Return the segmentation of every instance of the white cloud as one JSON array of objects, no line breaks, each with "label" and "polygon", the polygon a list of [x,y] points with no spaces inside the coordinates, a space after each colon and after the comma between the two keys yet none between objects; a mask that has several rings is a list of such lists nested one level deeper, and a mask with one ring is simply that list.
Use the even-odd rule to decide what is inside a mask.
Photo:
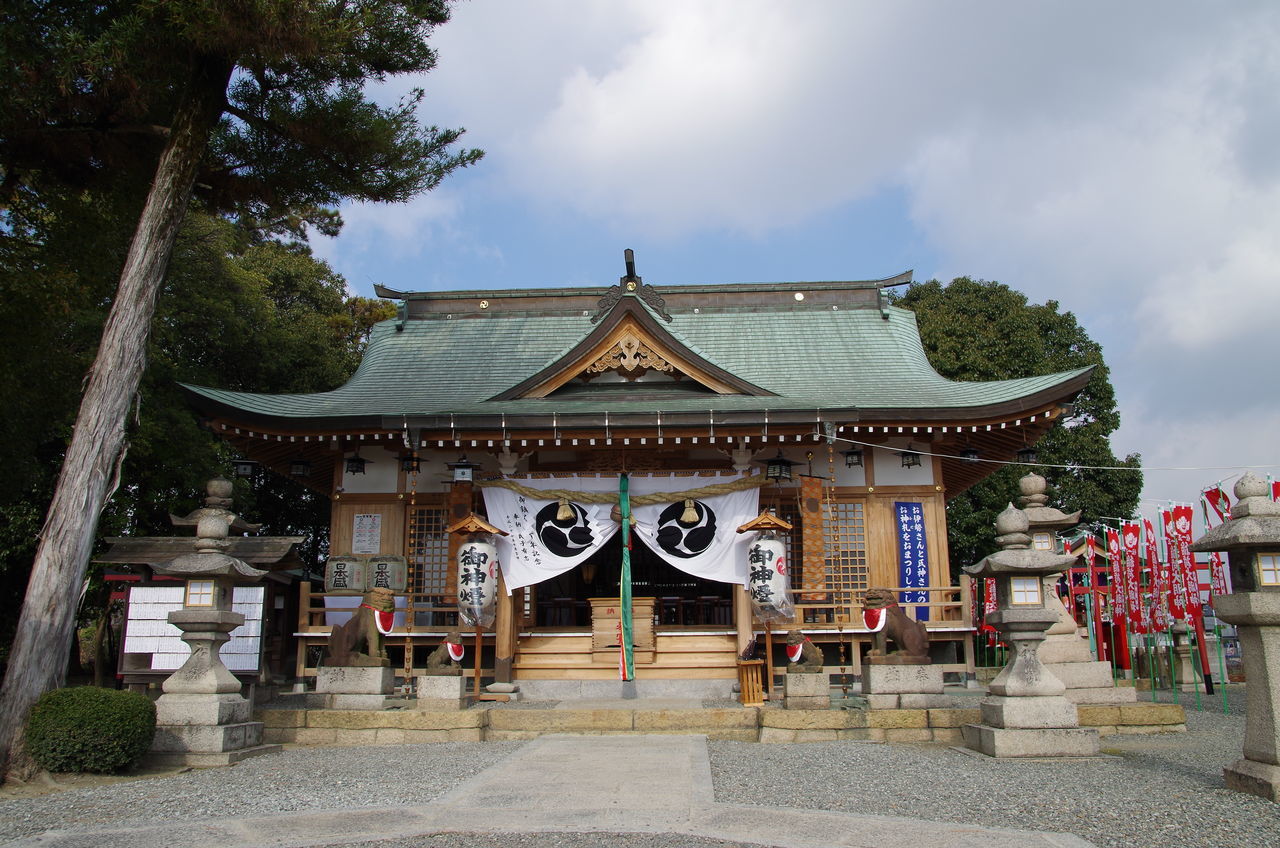
[{"label": "white cloud", "polygon": [[[1232,465],[1267,457],[1266,428],[1277,426],[1280,385],[1266,348],[1280,305],[1280,65],[1280,8],[1270,1],[1202,4],[1080,2],[1074,4],[819,2],[783,5],[757,0],[686,2],[493,2],[460,4],[434,39],[442,65],[423,82],[431,122],[468,127],[467,142],[488,152],[466,195],[521,199],[532,216],[563,206],[658,242],[732,230],[764,240],[891,188],[905,193],[915,226],[937,259],[940,277],[963,273],[1002,280],[1037,300],[1058,299],[1105,346],[1126,422],[1116,447],[1143,452],[1149,464],[1188,465],[1195,451]],[[459,200],[444,189],[413,208],[346,212],[354,255],[452,240],[454,249],[475,250],[475,236],[456,231]],[[1230,424],[1252,436],[1225,436]]]},{"label": "white cloud", "polygon": [[[338,240],[313,235],[311,242],[314,252],[347,278],[349,289],[371,295],[372,278],[368,277],[368,269],[375,264],[419,265],[443,248],[456,252],[482,253],[496,250],[478,242],[475,236],[457,225],[465,202],[452,187],[443,187],[400,204],[356,203],[342,207],[343,229]],[[426,285],[419,280],[407,286],[411,289]],[[397,288],[404,284],[391,282],[391,288]]]}]

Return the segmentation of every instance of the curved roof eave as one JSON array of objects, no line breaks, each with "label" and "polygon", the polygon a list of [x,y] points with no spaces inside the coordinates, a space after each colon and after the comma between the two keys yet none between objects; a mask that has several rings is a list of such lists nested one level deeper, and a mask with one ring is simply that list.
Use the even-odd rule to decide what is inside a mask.
[{"label": "curved roof eave", "polygon": [[[974,422],[1010,418],[1073,398],[1088,383],[1093,366],[1070,372],[1001,382],[1010,391],[1005,399],[977,404],[864,406],[836,396],[755,397],[715,395],[655,404],[653,400],[610,403],[607,408],[617,421],[619,416],[652,416],[659,412],[674,425],[679,416],[702,417],[708,414],[746,416],[767,414],[780,423],[787,412],[820,414],[865,422]],[[390,405],[338,412],[322,402],[306,412],[287,401],[305,403],[332,393],[312,395],[270,395],[235,392],[180,383],[196,409],[208,416],[279,431],[318,432],[331,430],[384,429],[397,427],[402,419],[437,419],[512,416],[526,417],[529,427],[546,426],[537,417],[558,418],[562,426],[571,426],[575,420],[589,423],[600,418],[607,407],[580,402],[563,402],[553,398],[523,400],[440,403],[423,406]],[[509,420],[508,429],[515,429],[518,422]]]}]

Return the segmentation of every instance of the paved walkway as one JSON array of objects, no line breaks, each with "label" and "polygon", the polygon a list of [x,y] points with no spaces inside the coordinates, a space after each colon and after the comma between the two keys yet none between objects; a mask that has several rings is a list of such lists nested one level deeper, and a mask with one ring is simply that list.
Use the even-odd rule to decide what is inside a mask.
[{"label": "paved walkway", "polygon": [[428,805],[338,812],[312,812],[249,818],[164,823],[150,828],[70,833],[52,832],[10,844],[17,846],[56,846],[60,848],[244,848],[251,846],[333,846],[369,840],[408,838],[442,832],[492,834],[546,832],[671,833],[792,848],[847,846],[878,848],[908,840],[913,848],[1085,848],[1092,844],[1072,835],[986,828],[970,825],[799,809],[724,804],[715,802],[705,736],[599,736],[542,736]]}]

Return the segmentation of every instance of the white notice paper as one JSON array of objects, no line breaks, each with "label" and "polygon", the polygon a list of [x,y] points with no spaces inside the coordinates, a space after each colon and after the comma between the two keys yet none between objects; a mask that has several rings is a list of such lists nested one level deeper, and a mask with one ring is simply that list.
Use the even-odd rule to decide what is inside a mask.
[{"label": "white notice paper", "polygon": [[353,520],[353,535],[351,553],[356,554],[380,554],[381,514],[356,514]]}]

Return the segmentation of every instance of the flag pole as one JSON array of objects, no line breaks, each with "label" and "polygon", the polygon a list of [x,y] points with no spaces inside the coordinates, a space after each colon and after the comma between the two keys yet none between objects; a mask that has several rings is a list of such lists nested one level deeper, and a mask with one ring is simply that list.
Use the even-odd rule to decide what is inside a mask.
[{"label": "flag pole", "polygon": [[1217,651],[1219,663],[1220,679],[1222,694],[1223,711],[1224,715],[1228,713],[1228,704],[1226,686],[1228,681],[1221,630],[1221,625],[1215,615],[1215,622],[1214,631],[1217,643]]},{"label": "flag pole", "polygon": [[629,477],[624,471],[619,477],[619,501],[621,520],[622,548],[622,557],[620,583],[620,616],[621,622],[620,645],[621,659],[620,668],[621,678],[624,682],[634,680],[633,612],[632,607],[631,551],[630,523],[631,509],[629,497]]}]

